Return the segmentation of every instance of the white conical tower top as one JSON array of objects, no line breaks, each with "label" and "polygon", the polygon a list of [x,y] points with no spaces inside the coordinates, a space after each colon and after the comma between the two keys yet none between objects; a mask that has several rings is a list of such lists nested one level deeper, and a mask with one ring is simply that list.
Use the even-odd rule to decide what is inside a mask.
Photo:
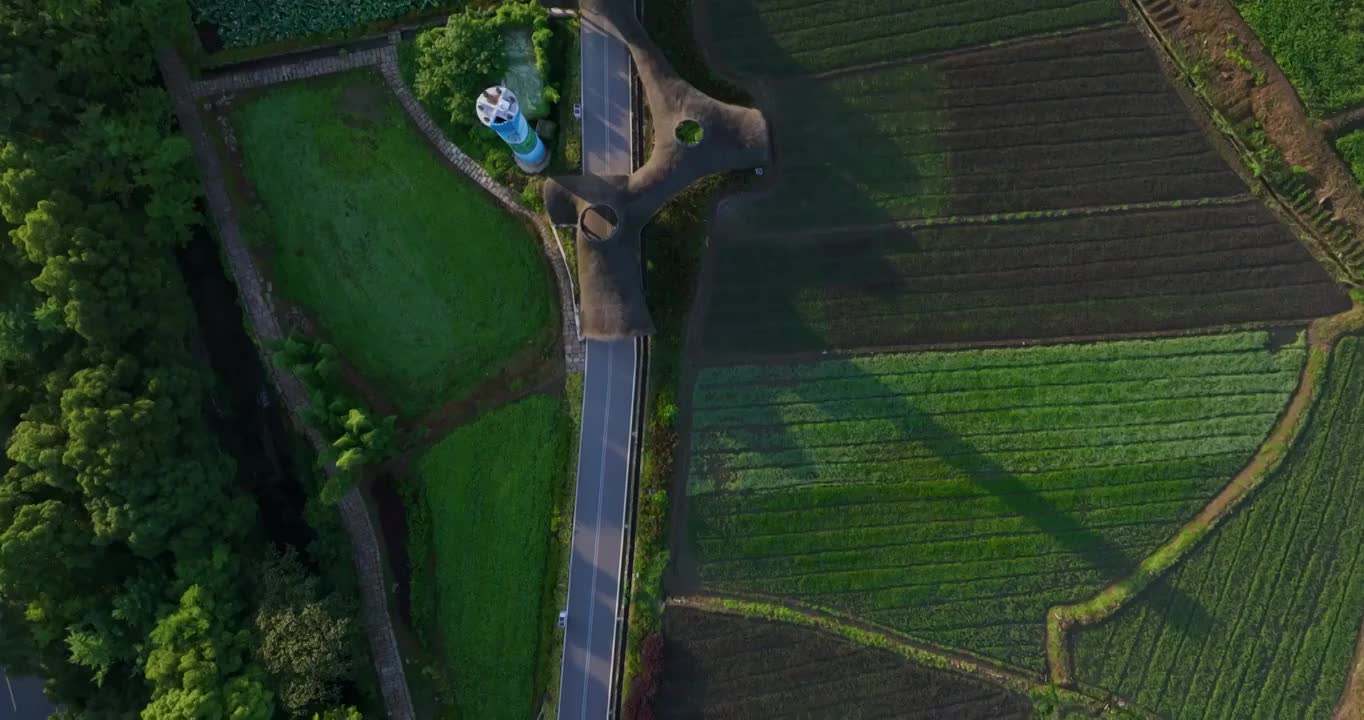
[{"label": "white conical tower top", "polygon": [[512,91],[504,86],[494,86],[486,89],[479,97],[477,103],[477,113],[480,120],[485,126],[499,125],[514,120],[519,113],[519,104],[515,95]]}]

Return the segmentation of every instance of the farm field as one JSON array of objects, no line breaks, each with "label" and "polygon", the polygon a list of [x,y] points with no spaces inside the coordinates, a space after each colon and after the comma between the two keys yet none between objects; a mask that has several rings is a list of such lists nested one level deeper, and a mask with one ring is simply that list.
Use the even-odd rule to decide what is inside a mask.
[{"label": "farm field", "polygon": [[799,364],[702,368],[697,378],[689,437],[688,517],[701,589],[776,597],[850,614],[943,646],[959,648],[1030,671],[1042,670],[1043,619],[1048,606],[1088,595],[1130,569],[1208,500],[1254,454],[1297,382],[1306,351],[1291,333],[1245,332],[1212,336],[1014,349],[873,356]]},{"label": "farm field", "polygon": [[783,151],[779,185],[753,207],[748,220],[763,232],[924,218],[944,218],[1230,198],[1246,194],[1246,186],[1212,147],[1163,73],[1141,35],[1127,25],[949,56],[920,63],[896,64],[814,78],[800,76],[772,80],[775,141]]},{"label": "farm field", "polygon": [[190,0],[190,7],[195,21],[211,26],[213,35],[226,47],[244,47],[339,32],[369,23],[397,17],[409,13],[430,9],[440,4],[442,0],[371,0],[361,3],[344,0]]},{"label": "farm field", "polygon": [[[713,54],[748,82],[764,86],[779,162],[770,188],[733,199],[715,233],[713,274],[702,287],[702,349],[708,364],[762,354],[1055,338],[1221,327],[1244,322],[1294,322],[1342,311],[1349,302],[1303,245],[1252,195],[1196,122],[1140,33],[1125,22],[1119,3],[1029,3],[1019,16],[1008,3],[963,2],[944,10],[929,3],[863,4],[746,1],[705,5]],[[874,29],[941,16],[944,24],[987,34],[958,42],[942,31],[924,38],[948,44],[925,56],[911,43],[890,58],[881,39],[849,44],[861,54],[811,68],[769,67],[761,59],[797,55],[818,44],[806,28],[836,6]],[[1099,22],[1087,13],[1102,4],[1118,12]],[[1019,17],[1052,19],[1036,27],[1020,23]],[[1030,31],[1065,31],[1023,38]]]},{"label": "farm field", "polygon": [[889,651],[863,647],[824,632],[794,625],[671,606],[666,612],[667,633],[664,648],[664,676],[656,706],[661,720],[735,720],[763,717],[910,717],[928,720],[999,720],[1031,718],[1031,708],[1027,697],[959,675],[918,666]]},{"label": "farm field", "polygon": [[1364,346],[1358,338],[1346,338],[1336,350],[1325,387],[1299,443],[1281,468],[1248,503],[1169,574],[1104,625],[1080,630],[1075,641],[1075,676],[1085,684],[1110,690],[1165,718],[1233,717],[1238,718],[1329,717],[1348,673],[1364,609],[1364,570],[1359,561],[1364,529],[1357,520],[1364,504]]},{"label": "farm field", "polygon": [[841,232],[837,236],[737,238],[718,243],[703,330],[704,351],[718,355],[780,353],[829,348],[867,348],[915,344],[1066,337],[1204,327],[1237,322],[1304,319],[1344,311],[1349,301],[1298,241],[1256,200],[1193,208],[1162,208],[1098,216],[931,227],[897,231],[871,228]]},{"label": "farm field", "polygon": [[441,648],[455,685],[453,696],[463,718],[521,718],[533,715],[532,708],[545,688],[536,686],[536,665],[554,619],[542,615],[546,580],[558,571],[547,567],[552,513],[563,493],[572,438],[567,430],[565,401],[556,397],[536,395],[493,411],[472,424],[457,429],[419,459],[415,466],[427,514],[410,512],[414,622],[429,644]]},{"label": "farm field", "polygon": [[1310,114],[1321,117],[1364,104],[1364,8],[1349,0],[1234,0],[1235,7],[1260,38],[1299,93]]},{"label": "farm field", "polygon": [[1127,17],[1117,0],[967,0],[946,5],[939,0],[795,0],[704,0],[710,24],[708,31],[717,53],[717,62],[742,75],[810,74],[962,47],[979,46],[1016,37],[1121,21]]},{"label": "farm field", "polygon": [[413,417],[461,397],[523,352],[541,352],[554,342],[556,299],[536,238],[481,190],[444,165],[412,127],[376,73],[365,71],[270,88],[250,97],[233,112],[246,174],[265,207],[266,241],[259,245],[277,288],[288,301],[302,308],[349,362],[390,396],[404,416]]}]

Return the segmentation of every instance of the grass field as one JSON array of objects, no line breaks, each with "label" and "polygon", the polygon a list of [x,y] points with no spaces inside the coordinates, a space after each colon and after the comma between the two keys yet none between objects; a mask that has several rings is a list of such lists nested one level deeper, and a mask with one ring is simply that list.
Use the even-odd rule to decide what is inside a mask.
[{"label": "grass field", "polygon": [[[453,433],[421,457],[416,468],[430,516],[425,530],[412,536],[413,545],[430,544],[429,566],[421,551],[413,554],[413,602],[435,602],[431,617],[454,684],[454,700],[463,718],[528,718],[544,687],[536,687],[537,662],[554,619],[543,616],[546,579],[556,574],[547,569],[552,530],[551,517],[569,471],[564,467],[570,442],[564,401],[556,397],[534,396],[495,411]],[[429,613],[413,612],[418,619]]]},{"label": "grass field", "polygon": [[674,607],[667,609],[663,683],[656,704],[658,717],[667,720],[705,718],[715,720],[788,717],[832,718],[911,717],[927,720],[1024,719],[1032,717],[1028,698],[960,675],[918,666],[889,651],[862,647],[825,632],[777,622]]},{"label": "grass field", "polygon": [[1358,520],[1364,504],[1364,344],[1349,337],[1336,349],[1326,385],[1299,443],[1281,469],[1270,478],[1246,508],[1227,521],[1164,580],[1152,587],[1105,625],[1082,630],[1075,641],[1077,678],[1087,684],[1108,689],[1162,716],[1172,718],[1327,718],[1345,682],[1364,610],[1364,566],[1360,562],[1364,531]]},{"label": "grass field", "polygon": [[877,356],[806,364],[706,368],[696,382],[688,471],[690,526],[703,588],[774,596],[846,612],[945,646],[962,648],[1030,670],[1041,670],[1044,613],[1052,605],[1086,596],[1130,569],[1200,507],[1244,464],[1263,440],[1298,379],[1306,351],[1291,335],[1246,332],[1213,336],[1015,349]]},{"label": "grass field", "polygon": [[773,75],[814,73],[970,46],[977,46],[1026,35],[1115,22],[1127,17],[1118,0],[960,0],[949,3],[936,0],[708,0],[714,41],[721,52],[719,60],[741,74]]},{"label": "grass field", "polygon": [[1320,117],[1364,104],[1364,6],[1352,0],[1235,0],[1236,7],[1273,55],[1285,74],[1297,89],[1310,114]]},{"label": "grass field", "polygon": [[376,73],[366,71],[270,88],[244,102],[233,114],[246,173],[270,216],[268,249],[270,276],[285,298],[302,307],[357,369],[387,392],[406,416],[414,416],[461,396],[498,371],[513,355],[553,343],[555,296],[534,236],[477,187],[443,164],[412,127]]}]

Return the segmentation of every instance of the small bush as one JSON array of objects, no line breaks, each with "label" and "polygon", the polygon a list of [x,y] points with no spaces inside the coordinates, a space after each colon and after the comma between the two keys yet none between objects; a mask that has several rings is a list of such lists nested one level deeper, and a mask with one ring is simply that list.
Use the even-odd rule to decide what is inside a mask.
[{"label": "small bush", "polygon": [[664,656],[663,651],[664,639],[661,632],[653,632],[642,641],[640,666],[639,671],[632,677],[630,689],[626,697],[624,712],[625,720],[654,720],[655,716],[654,701],[660,686],[663,672]]}]

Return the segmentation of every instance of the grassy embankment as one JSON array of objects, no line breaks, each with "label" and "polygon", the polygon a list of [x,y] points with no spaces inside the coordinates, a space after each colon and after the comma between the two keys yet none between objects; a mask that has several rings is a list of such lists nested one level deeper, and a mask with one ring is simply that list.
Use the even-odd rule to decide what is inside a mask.
[{"label": "grassy embankment", "polygon": [[424,507],[417,498],[409,498],[409,516],[414,624],[426,645],[441,648],[448,665],[447,717],[522,718],[533,716],[543,693],[554,683],[554,601],[560,565],[559,514],[566,495],[574,441],[566,400],[539,394],[491,412],[470,425],[459,428],[427,452],[416,464],[416,476],[425,490]]},{"label": "grassy embankment", "polygon": [[463,396],[522,353],[542,353],[555,342],[554,292],[535,237],[480,189],[445,166],[407,121],[399,105],[375,74],[366,71],[270,88],[251,98],[234,113],[245,170],[263,204],[269,242],[256,250],[268,258],[268,273],[285,299],[304,310],[321,332],[362,375],[378,385],[406,417],[414,417]]}]

